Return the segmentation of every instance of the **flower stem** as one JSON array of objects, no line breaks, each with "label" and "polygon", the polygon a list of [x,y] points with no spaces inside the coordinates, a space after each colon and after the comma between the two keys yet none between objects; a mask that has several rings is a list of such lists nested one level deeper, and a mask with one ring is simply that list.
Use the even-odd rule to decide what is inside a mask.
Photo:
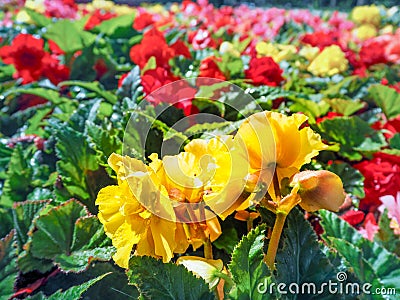
[{"label": "flower stem", "polygon": [[274,267],[275,259],[279,243],[281,234],[284,226],[285,220],[287,215],[285,213],[279,212],[276,214],[276,218],[271,237],[269,243],[267,253],[264,257],[264,261],[271,270],[274,270]]},{"label": "flower stem", "polygon": [[211,242],[209,238],[207,238],[204,242],[204,257],[207,259],[213,259],[212,246]]}]

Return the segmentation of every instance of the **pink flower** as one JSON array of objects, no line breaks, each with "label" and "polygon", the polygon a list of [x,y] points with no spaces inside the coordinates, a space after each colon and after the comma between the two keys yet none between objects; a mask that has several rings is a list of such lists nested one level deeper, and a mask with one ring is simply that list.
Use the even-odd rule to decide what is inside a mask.
[{"label": "pink flower", "polygon": [[400,191],[397,193],[396,200],[394,196],[390,195],[384,196],[380,198],[382,205],[378,208],[382,213],[386,208],[388,211],[388,217],[391,219],[390,226],[394,231],[396,235],[397,234],[400,235]]}]

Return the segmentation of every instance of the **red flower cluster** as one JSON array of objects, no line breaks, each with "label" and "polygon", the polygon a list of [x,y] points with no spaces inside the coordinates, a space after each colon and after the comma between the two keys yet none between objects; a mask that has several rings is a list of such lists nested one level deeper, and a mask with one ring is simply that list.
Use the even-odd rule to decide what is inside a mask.
[{"label": "red flower cluster", "polygon": [[[141,43],[132,47],[130,51],[130,59],[142,69],[145,67],[151,57],[154,57],[156,62],[156,68],[145,71],[141,76],[143,89],[147,96],[146,100],[156,105],[161,102],[170,103],[179,108],[183,109],[185,115],[189,115],[198,110],[192,105],[191,101],[196,93],[196,89],[192,88],[186,81],[181,81],[176,84],[165,87],[161,92],[156,92],[159,88],[168,84],[179,80],[180,78],[173,75],[170,69],[169,60],[179,55],[189,58],[191,57],[189,50],[185,43],[180,40],[169,46],[162,32],[155,28],[152,28],[144,33]],[[149,16],[143,14],[143,20],[133,25],[138,29],[148,26]],[[124,80],[120,80],[121,86]],[[175,89],[179,86],[178,90]]]},{"label": "red flower cluster", "polygon": [[[163,67],[158,67],[153,70],[147,70],[142,76],[142,83],[144,90],[147,95],[145,99],[149,102],[154,104],[165,103],[169,103],[180,109],[182,109],[185,115],[190,115],[199,111],[192,103],[192,100],[195,96],[197,90],[189,85],[188,81],[180,80]],[[169,84],[173,82],[176,84]]]},{"label": "red flower cluster", "polygon": [[103,11],[98,9],[93,13],[87,21],[84,27],[85,30],[90,30],[96,26],[100,24],[104,21],[111,19],[117,16],[115,13],[107,12]]},{"label": "red flower cluster", "polygon": [[19,34],[14,39],[11,45],[0,48],[0,56],[4,63],[14,65],[16,71],[13,75],[14,78],[22,78],[24,84],[39,80],[43,76],[48,77],[53,84],[57,84],[61,81],[68,79],[69,75],[69,70],[65,65],[61,65],[55,55],[52,55],[44,50],[44,40],[28,34]]},{"label": "red flower cluster", "polygon": [[333,45],[339,45],[339,38],[338,34],[340,34],[336,31],[320,31],[312,33],[308,33],[304,35],[300,38],[300,41],[306,44],[308,44],[314,47],[318,47],[321,49]]},{"label": "red flower cluster", "polygon": [[263,57],[261,58],[251,58],[249,65],[249,69],[245,71],[246,78],[251,80],[254,85],[259,85],[278,86],[284,79],[282,76],[283,71],[275,61],[270,57]]},{"label": "red flower cluster", "polygon": [[368,161],[364,161],[353,166],[362,173],[365,178],[364,184],[365,198],[360,201],[359,208],[364,211],[375,211],[381,204],[380,197],[388,195],[391,195],[395,197],[400,189],[400,156],[379,152],[374,154],[374,158]]},{"label": "red flower cluster", "polygon": [[152,14],[145,12],[144,12],[135,18],[133,25],[133,28],[138,31],[140,31],[153,24],[154,23],[153,16]]},{"label": "red flower cluster", "polygon": [[220,69],[217,63],[221,61],[223,59],[212,56],[206,58],[202,60],[199,69],[199,77],[203,77],[214,78],[218,79],[225,80],[227,79],[225,75]]},{"label": "red flower cluster", "polygon": [[164,36],[160,31],[155,28],[153,28],[148,31],[144,33],[143,38],[140,44],[133,46],[130,51],[130,57],[133,62],[141,68],[144,68],[148,61],[152,56],[156,59],[156,63],[158,67],[169,67],[168,63],[169,59],[174,58],[175,52],[167,43]]}]

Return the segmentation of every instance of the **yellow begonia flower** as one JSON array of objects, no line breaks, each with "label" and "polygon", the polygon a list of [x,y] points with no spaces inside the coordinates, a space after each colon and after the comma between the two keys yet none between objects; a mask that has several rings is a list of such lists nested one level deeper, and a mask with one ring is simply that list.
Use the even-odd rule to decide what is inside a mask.
[{"label": "yellow begonia flower", "polygon": [[353,31],[356,37],[362,41],[374,37],[378,34],[378,32],[375,26],[368,24],[364,24],[355,29]]},{"label": "yellow begonia flower", "polygon": [[20,10],[17,14],[15,19],[16,21],[16,22],[29,24],[33,24],[33,22],[31,18],[26,11],[27,10]]},{"label": "yellow begonia flower", "polygon": [[343,52],[338,45],[333,45],[328,47],[327,47],[312,61],[307,70],[313,74],[317,76],[330,76],[346,71],[348,68],[348,62]]},{"label": "yellow begonia flower", "polygon": [[311,62],[319,53],[320,51],[318,47],[314,47],[307,45],[303,47],[302,47],[300,51],[299,50],[299,55],[303,56],[304,57],[309,61]]},{"label": "yellow begonia flower", "polygon": [[[168,193],[158,180],[153,172],[141,162],[135,159],[112,154],[108,162],[118,175],[118,186],[109,186],[101,189],[95,202],[99,207],[99,219],[104,226],[105,232],[111,239],[118,252],[112,257],[120,267],[127,267],[131,252],[135,246],[137,255],[148,255],[163,258],[164,263],[169,261],[176,252],[183,253],[190,244],[178,244],[177,241],[182,242],[182,238],[185,234],[182,226],[178,226],[174,221],[175,215],[171,204],[167,201]],[[151,212],[157,210],[161,216],[169,215],[167,219]],[[136,186],[135,194],[132,191],[131,186]],[[151,206],[151,210],[147,209],[144,204]]]},{"label": "yellow begonia flower", "polygon": [[223,54],[228,53],[235,57],[240,57],[240,52],[236,49],[235,48],[233,44],[227,41],[225,41],[221,43],[219,50],[220,53]]},{"label": "yellow begonia flower", "polygon": [[[249,154],[249,162],[253,173],[259,174],[261,180],[269,185],[276,171],[279,184],[284,177],[289,178],[299,171],[302,165],[310,162],[312,157],[316,156],[320,151],[329,147],[321,142],[321,137],[308,127],[301,128],[308,118],[304,115],[300,114],[295,114],[291,116],[286,116],[276,112],[264,111],[250,116],[240,127],[235,138],[246,147]],[[270,193],[273,198],[275,193],[270,188]]]},{"label": "yellow begonia flower", "polygon": [[212,213],[207,211],[206,218],[217,215],[224,219],[236,209],[246,199],[241,197],[245,184],[244,179],[250,170],[248,161],[240,148],[235,148],[235,144],[232,136],[223,136],[208,140],[196,139],[187,144],[184,149],[186,151],[174,156],[164,156],[163,163],[166,174],[166,178],[167,186],[177,188],[185,195],[185,199],[191,203],[197,203],[204,200],[205,204],[212,209]]},{"label": "yellow begonia flower", "polygon": [[340,206],[344,203],[345,197],[345,193],[343,188],[343,184],[339,176],[329,171],[323,170],[319,171],[304,171],[294,175],[290,185],[294,187],[293,191],[299,193],[301,200],[299,204],[304,210],[311,212],[321,209],[325,209],[337,212]]},{"label": "yellow begonia flower", "polygon": [[296,47],[292,45],[273,44],[271,43],[259,42],[256,46],[256,50],[258,55],[261,56],[267,56],[272,57],[274,61],[278,63],[284,60],[287,60],[291,58],[297,51]]},{"label": "yellow begonia flower", "polygon": [[[199,140],[188,144],[186,149],[193,152],[183,152],[178,155],[165,157],[161,161],[155,153],[150,156],[151,162],[147,167],[143,162],[129,157],[112,154],[109,158],[108,163],[117,174],[118,186],[108,186],[99,192],[96,202],[99,207],[99,219],[104,226],[105,232],[111,239],[117,251],[113,258],[117,264],[126,268],[133,249],[137,255],[148,255],[160,258],[165,262],[169,261],[175,253],[184,253],[190,244],[195,249],[203,244],[205,240],[215,241],[222,233],[220,225],[215,213],[208,210],[209,214],[205,215],[205,205],[213,206],[213,202],[201,205],[205,193],[213,194],[212,188],[216,191],[230,180],[225,180],[226,175],[224,168],[227,164],[229,149],[216,138],[208,142]],[[223,167],[219,165],[217,170],[216,163],[224,163]]]},{"label": "yellow begonia flower", "polygon": [[127,5],[115,5],[113,8],[113,12],[120,16],[123,15],[130,15],[136,13],[137,10],[134,8]]},{"label": "yellow begonia flower", "polygon": [[354,8],[351,13],[351,16],[354,21],[359,24],[371,24],[375,26],[379,26],[381,20],[380,11],[378,7],[374,5],[370,5],[372,6],[359,6]]},{"label": "yellow begonia flower", "polygon": [[44,2],[44,0],[27,0],[25,3],[25,8],[28,8],[40,13],[44,14],[44,13],[46,9]]},{"label": "yellow begonia flower", "polygon": [[113,1],[103,0],[93,0],[91,4],[94,10],[98,9],[107,11],[111,11],[112,10],[114,6],[114,2]]}]

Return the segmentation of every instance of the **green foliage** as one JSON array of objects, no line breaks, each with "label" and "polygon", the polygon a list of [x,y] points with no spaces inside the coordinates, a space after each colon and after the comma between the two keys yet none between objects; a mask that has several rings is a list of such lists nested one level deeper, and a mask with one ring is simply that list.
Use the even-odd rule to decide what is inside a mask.
[{"label": "green foliage", "polygon": [[45,214],[43,214],[34,220],[35,229],[31,235],[30,251],[33,256],[42,259],[50,259],[64,271],[70,271],[79,272],[85,270],[91,261],[96,260],[109,260],[113,251],[113,247],[102,247],[106,240],[103,229],[95,216],[87,216],[86,208],[74,200],[70,200],[59,206],[51,209]]},{"label": "green foliage", "polygon": [[88,47],[96,40],[96,35],[86,31],[82,30],[83,26],[80,22],[76,22],[69,20],[61,20],[49,25],[45,34],[43,35],[47,38],[52,40],[64,51],[68,54],[71,54],[86,47]]},{"label": "green foliage", "polygon": [[258,292],[257,287],[266,277],[270,275],[269,271],[263,260],[263,246],[264,244],[266,225],[260,225],[254,229],[246,236],[245,236],[235,248],[232,254],[232,260],[229,265],[229,269],[232,275],[232,278],[236,285],[231,293],[233,298],[238,299],[263,299],[264,296]]},{"label": "green foliage", "polygon": [[51,201],[45,200],[40,201],[28,201],[15,203],[12,212],[14,223],[14,227],[16,230],[19,248],[21,249],[24,244],[28,241],[28,233],[33,230],[33,222],[34,218],[38,216],[38,213]]},{"label": "green foliage", "polygon": [[361,283],[371,283],[373,288],[383,287],[400,289],[400,258],[391,253],[376,242],[372,242],[364,238],[346,222],[338,217],[334,214],[329,212],[324,211],[320,213],[323,220],[323,226],[325,231],[323,237],[326,242],[337,250],[340,255],[344,258],[345,262]]},{"label": "green foliage", "polygon": [[108,101],[109,103],[114,104],[117,100],[115,95],[112,93],[108,91],[104,90],[99,82],[91,82],[79,81],[76,80],[72,81],[65,81],[59,84],[60,87],[65,86],[72,86],[81,87],[87,90],[91,91],[95,93],[99,96]]},{"label": "green foliage", "polygon": [[203,279],[197,278],[183,266],[170,263],[165,264],[161,261],[150,257],[143,257],[133,256],[129,262],[129,267],[128,276],[130,283],[135,285],[138,289],[142,298],[147,299],[215,299],[215,297],[209,290],[208,286]]},{"label": "green foliage", "polygon": [[135,14],[131,13],[131,14],[122,15],[103,22],[94,28],[93,31],[97,32],[104,33],[104,34],[114,38],[119,38],[127,36],[135,32],[132,28],[132,24],[135,17]]},{"label": "green foliage", "polygon": [[42,294],[38,294],[32,297],[27,298],[29,299],[36,300],[43,300],[48,299],[46,300],[68,299],[80,299],[81,297],[88,289],[99,281],[100,281],[105,277],[109,275],[109,273],[107,273],[102,275],[88,281],[80,285],[71,287],[65,291],[60,290],[51,295],[52,296],[47,297]]},{"label": "green foliage", "polygon": [[369,90],[369,96],[373,99],[377,106],[379,106],[388,119],[394,118],[400,114],[400,106],[398,105],[400,102],[400,94],[393,89],[383,85],[373,85]]},{"label": "green foliage", "polygon": [[219,249],[223,249],[227,253],[231,255],[236,245],[239,241],[239,239],[237,231],[234,227],[227,227],[229,228],[224,228],[222,233],[220,237],[215,241],[214,240],[213,245]]},{"label": "green foliage", "polygon": [[315,126],[323,138],[331,142],[335,142],[340,144],[339,154],[348,159],[353,161],[362,159],[364,152],[365,154],[378,151],[387,144],[382,133],[376,131],[371,128],[368,123],[356,116],[352,117],[337,117],[333,119],[326,119]]},{"label": "green foliage", "polygon": [[0,240],[0,299],[9,299],[14,293],[14,283],[17,277],[18,273],[17,265],[16,264],[17,250],[15,238],[15,231],[11,231],[7,236]]},{"label": "green foliage", "polygon": [[338,175],[342,180],[344,188],[346,192],[358,197],[362,199],[365,195],[364,188],[364,177],[361,172],[354,168],[350,164],[344,163],[332,163],[334,164],[328,165],[326,169]]},{"label": "green foliage", "polygon": [[390,141],[390,147],[394,149],[400,150],[400,133],[396,133],[390,140],[389,143]]},{"label": "green foliage", "polygon": [[128,285],[128,279],[124,271],[112,262],[101,262],[97,261],[91,263],[86,271],[78,273],[71,272],[67,273],[60,272],[53,277],[49,278],[44,286],[40,289],[43,294],[50,295],[61,289],[66,290],[74,286],[78,286],[87,281],[104,274],[110,274],[95,285],[90,288],[82,295],[84,299],[98,300],[105,299],[122,300],[133,299],[137,299],[139,293],[133,285]]},{"label": "green foliage", "polygon": [[326,101],[330,105],[334,112],[335,112],[339,113],[345,116],[349,116],[355,113],[360,110],[366,106],[366,103],[359,100],[348,100],[337,98],[333,98],[335,99],[327,99],[323,100]]},{"label": "green foliage", "polygon": [[29,192],[32,190],[31,186],[28,184],[31,180],[33,171],[28,163],[28,157],[31,157],[32,154],[28,151],[24,151],[21,146],[17,145],[14,149],[10,158],[8,169],[6,174],[7,178],[4,183],[3,192],[0,198],[0,204],[6,207],[11,207],[14,202],[20,201],[24,201]]},{"label": "green foliage", "polygon": [[[283,241],[283,245],[278,251],[276,258],[276,263],[277,273],[275,277],[276,282],[281,283],[286,283],[288,287],[292,283],[296,283],[301,287],[303,283],[315,283],[318,288],[321,284],[330,280],[336,283],[336,275],[337,271],[330,261],[325,255],[322,250],[321,244],[317,241],[317,237],[311,226],[304,217],[304,214],[297,209],[293,209],[288,216],[286,220],[286,227],[282,236]],[[333,295],[325,294],[324,299],[336,298]],[[295,299],[297,295],[287,295],[288,299]],[[322,296],[320,295],[314,295],[314,299]],[[313,298],[311,291],[309,297],[309,299]]]},{"label": "green foliage", "polygon": [[96,158],[96,152],[90,148],[87,140],[83,134],[69,127],[56,123],[54,124],[56,141],[56,152],[59,159],[57,163],[57,170],[62,180],[63,185],[67,192],[67,199],[74,196],[84,201],[90,199],[94,199],[95,197],[94,191],[90,189],[88,178],[99,168]]}]

